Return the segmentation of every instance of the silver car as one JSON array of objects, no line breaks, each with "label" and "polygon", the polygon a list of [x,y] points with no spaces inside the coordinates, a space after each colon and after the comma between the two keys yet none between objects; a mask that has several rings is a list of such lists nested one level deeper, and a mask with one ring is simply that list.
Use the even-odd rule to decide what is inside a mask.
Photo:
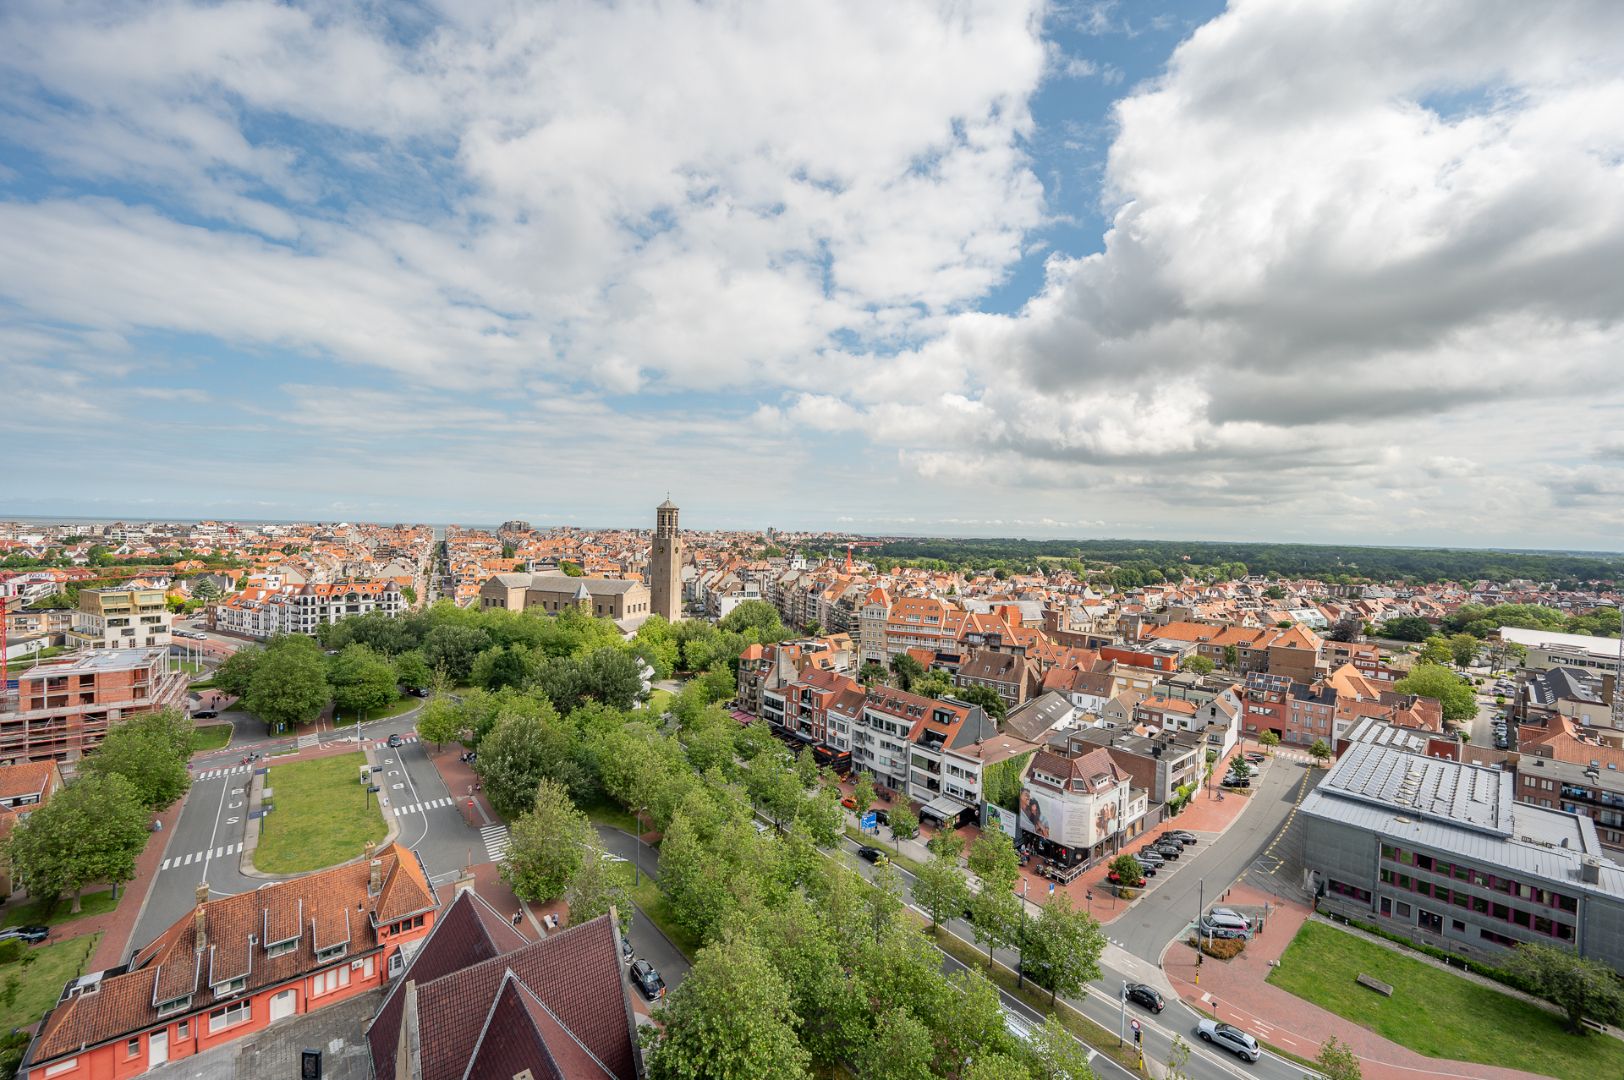
[{"label": "silver car", "polygon": [[1228,1024],[1211,1019],[1202,1019],[1198,1025],[1198,1035],[1202,1040],[1231,1051],[1244,1060],[1255,1063],[1261,1056],[1261,1048],[1253,1037],[1240,1029]]}]

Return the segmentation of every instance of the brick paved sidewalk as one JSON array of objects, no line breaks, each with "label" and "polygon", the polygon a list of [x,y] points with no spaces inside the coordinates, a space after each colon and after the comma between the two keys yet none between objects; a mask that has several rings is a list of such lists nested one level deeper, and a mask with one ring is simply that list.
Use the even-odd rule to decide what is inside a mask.
[{"label": "brick paved sidewalk", "polygon": [[1267,976],[1312,911],[1306,906],[1244,884],[1231,887],[1226,903],[1241,908],[1273,904],[1264,932],[1254,937],[1241,955],[1230,961],[1205,960],[1200,969],[1200,986],[1196,986],[1195,950],[1177,941],[1163,955],[1163,971],[1180,997],[1194,1008],[1245,1029],[1265,1042],[1311,1061],[1331,1035],[1348,1044],[1360,1058],[1365,1080],[1417,1080],[1422,1077],[1472,1078],[1476,1080],[1532,1080],[1537,1074],[1487,1065],[1430,1058],[1388,1041],[1375,1033],[1267,983]]}]

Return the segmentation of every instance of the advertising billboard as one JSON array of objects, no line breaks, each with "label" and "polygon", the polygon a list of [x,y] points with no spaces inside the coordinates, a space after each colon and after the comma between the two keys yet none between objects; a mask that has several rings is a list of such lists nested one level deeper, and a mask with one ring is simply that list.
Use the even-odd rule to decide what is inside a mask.
[{"label": "advertising billboard", "polygon": [[1001,830],[1013,840],[1018,840],[1019,836],[1016,813],[992,803],[987,803],[984,807],[985,816],[984,827],[991,829],[995,828]]},{"label": "advertising billboard", "polygon": [[1089,825],[1086,810],[1082,807],[1072,807],[1068,815],[1068,800],[1059,794],[1028,785],[1022,788],[1019,804],[1020,828],[1022,832],[1032,834],[1069,848],[1088,847],[1090,842]]}]

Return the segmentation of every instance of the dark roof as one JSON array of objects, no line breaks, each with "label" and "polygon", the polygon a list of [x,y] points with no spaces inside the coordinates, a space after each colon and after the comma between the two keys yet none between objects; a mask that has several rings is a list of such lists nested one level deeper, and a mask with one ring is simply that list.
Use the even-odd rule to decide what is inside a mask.
[{"label": "dark roof", "polygon": [[1071,715],[1074,709],[1067,697],[1058,691],[1050,691],[1028,702],[1011,712],[1004,720],[1004,730],[1028,741],[1038,741],[1057,724]]}]

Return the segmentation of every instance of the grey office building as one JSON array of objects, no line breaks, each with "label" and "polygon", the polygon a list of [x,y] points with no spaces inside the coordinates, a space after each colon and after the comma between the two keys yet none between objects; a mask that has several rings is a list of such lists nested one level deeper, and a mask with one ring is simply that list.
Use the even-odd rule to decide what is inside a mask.
[{"label": "grey office building", "polygon": [[1514,777],[1510,772],[1422,755],[1391,745],[1355,741],[1302,805],[1305,864],[1325,910],[1376,924],[1420,942],[1490,962],[1503,961],[1506,950],[1525,940],[1567,947],[1624,972],[1624,869],[1607,858],[1589,818],[1514,801]]}]

